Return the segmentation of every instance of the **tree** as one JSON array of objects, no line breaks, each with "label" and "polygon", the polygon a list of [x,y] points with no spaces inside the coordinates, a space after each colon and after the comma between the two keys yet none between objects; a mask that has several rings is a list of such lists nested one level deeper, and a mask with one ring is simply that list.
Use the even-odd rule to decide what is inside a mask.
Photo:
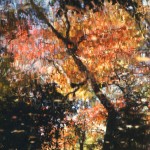
[{"label": "tree", "polygon": [[[103,110],[103,106],[101,104],[97,103],[92,108],[88,108],[86,103],[85,101],[82,107],[86,107],[84,108],[80,108],[78,111],[80,112],[72,117],[68,114],[67,120],[70,122],[69,127],[68,125],[65,129],[65,137],[63,134],[63,140],[65,140],[66,146],[70,147],[73,145],[69,145],[73,142],[74,142],[74,148],[79,149],[81,150],[85,148],[85,147],[91,149],[89,148],[94,148],[101,149],[99,148],[103,145],[99,144],[103,142],[100,141],[103,139],[104,132],[105,132],[103,127],[105,123],[104,124],[106,117],[106,113],[105,111],[101,111]],[[68,130],[70,131],[72,132],[68,132]]]},{"label": "tree", "polygon": [[[142,39],[140,31],[137,31],[134,20],[122,9],[116,10],[115,7],[119,7],[118,5],[112,6],[108,4],[104,7],[105,11],[100,11],[93,13],[93,10],[85,11],[84,15],[76,13],[73,14],[68,10],[67,5],[63,5],[63,1],[60,1],[60,5],[63,12],[61,18],[49,18],[44,14],[46,10],[42,10],[33,0],[30,0],[31,7],[35,10],[36,16],[39,20],[38,25],[39,23],[43,29],[45,25],[47,25],[46,29],[32,30],[32,32],[27,32],[30,30],[21,29],[23,24],[18,23],[18,33],[16,34],[17,38],[11,42],[9,50],[14,53],[15,59],[15,65],[23,63],[26,68],[32,59],[31,65],[35,64],[35,70],[41,62],[39,62],[39,58],[45,62],[53,64],[43,69],[44,74],[48,69],[52,76],[48,80],[57,82],[61,85],[62,89],[58,89],[64,94],[68,94],[65,96],[74,95],[78,95],[77,92],[80,89],[92,91],[102,104],[108,113],[107,124],[107,129],[104,146],[104,149],[111,149],[111,144],[114,134],[117,130],[117,123],[116,119],[120,114],[108,97],[101,90],[111,84],[113,85],[116,80],[120,80],[116,73],[116,66],[119,71],[124,71],[120,68],[129,67],[130,57],[129,57],[137,48],[139,43]],[[32,25],[31,18],[28,24],[24,24],[25,27],[31,25]],[[129,97],[126,97],[122,99],[127,101]],[[41,44],[39,48],[36,44]],[[31,51],[28,53],[27,48]],[[41,42],[34,40],[36,39],[41,41]],[[96,24],[93,26],[93,21]],[[110,16],[112,13],[115,15]],[[55,21],[51,20],[55,19]]]}]

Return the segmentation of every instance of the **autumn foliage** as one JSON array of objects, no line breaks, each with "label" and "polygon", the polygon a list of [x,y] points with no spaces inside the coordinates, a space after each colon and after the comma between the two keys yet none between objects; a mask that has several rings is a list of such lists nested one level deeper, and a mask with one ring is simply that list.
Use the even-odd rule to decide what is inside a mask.
[{"label": "autumn foliage", "polygon": [[[36,110],[40,110],[44,118],[43,122],[47,122],[49,127],[45,126],[39,123],[40,134],[42,141],[42,149],[78,149],[82,150],[86,147],[93,150],[93,146],[98,149],[102,148],[102,142],[104,150],[107,150],[112,147],[116,150],[123,146],[127,149],[132,141],[133,131],[140,131],[140,122],[143,118],[145,111],[143,107],[148,106],[148,102],[145,100],[148,94],[147,85],[148,80],[147,76],[149,69],[145,64],[150,62],[148,56],[144,57],[137,52],[143,43],[146,32],[139,27],[138,16],[132,14],[134,10],[127,11],[128,5],[121,1],[111,1],[114,5],[106,2],[98,7],[93,3],[97,1],[88,1],[92,5],[91,9],[87,4],[81,11],[79,9],[69,5],[65,5],[63,0],[61,1],[58,10],[54,8],[49,2],[51,14],[47,14],[45,8],[42,8],[42,4],[37,3],[33,0],[26,4],[27,9],[21,7],[16,18],[14,27],[6,26],[3,30],[5,37],[4,43],[9,43],[6,48],[8,53],[15,59],[9,64],[12,70],[8,69],[8,74],[6,78],[10,81],[10,85],[16,94],[15,97],[15,102],[24,101],[29,105],[36,106],[40,106]],[[84,106],[86,105],[77,105],[77,101],[81,101],[85,104],[88,100],[89,103],[94,101],[94,105]],[[138,110],[144,113],[139,116]],[[137,9],[137,13],[141,13],[141,9]],[[78,108],[73,109],[72,104]],[[58,15],[58,11],[61,10],[61,14]],[[135,146],[138,143],[135,138]],[[48,120],[50,112],[52,114]],[[132,115],[135,120],[133,122]],[[7,33],[8,28],[10,32]],[[131,131],[130,129],[136,129]],[[121,140],[119,138],[123,136]]]},{"label": "autumn foliage", "polygon": [[[121,59],[127,65],[130,54],[134,53],[135,50],[139,45],[142,38],[139,31],[136,30],[135,21],[129,16],[130,15],[117,5],[113,6],[109,4],[107,4],[104,9],[99,12],[94,13],[90,10],[84,15],[73,13],[75,14],[68,13],[68,17],[70,24],[69,39],[73,42],[78,44],[78,49],[76,53],[86,66],[92,73],[95,77],[98,82],[109,82],[108,76],[112,75],[113,70],[116,66],[120,65]],[[47,80],[56,82],[64,88],[62,92],[66,93],[71,91],[70,82],[81,82],[85,78],[85,74],[80,72],[78,68],[73,60],[66,52],[66,48],[63,42],[59,39],[54,34],[50,29],[45,29],[41,28],[37,29],[36,27],[32,29],[27,32],[27,30],[22,30],[18,23],[17,38],[12,41],[10,45],[9,51],[13,52],[15,59],[14,65],[24,71],[31,71],[38,72],[43,75],[47,76]],[[62,18],[57,18],[53,25],[64,37],[67,33],[66,24],[67,20],[63,15]],[[51,62],[57,63],[58,67],[55,67]],[[32,25],[32,21],[28,23]]]}]

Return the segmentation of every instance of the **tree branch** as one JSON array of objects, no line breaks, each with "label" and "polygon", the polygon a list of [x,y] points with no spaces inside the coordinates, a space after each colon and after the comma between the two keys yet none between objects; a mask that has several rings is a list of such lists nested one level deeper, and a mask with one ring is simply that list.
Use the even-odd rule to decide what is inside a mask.
[{"label": "tree branch", "polygon": [[78,57],[74,54],[70,52],[69,51],[69,56],[70,54],[77,65],[80,71],[85,73],[87,77],[87,79],[89,79],[93,90],[95,94],[103,105],[108,112],[113,112],[111,111],[115,112],[116,111],[113,104],[111,102],[102,92],[100,89],[99,84],[97,84],[96,80],[93,74],[90,73],[90,72],[87,68]]},{"label": "tree branch", "polygon": [[56,30],[49,21],[47,17],[45,16],[40,7],[37,6],[33,1],[34,0],[30,0],[31,5],[34,10],[35,10],[37,14],[39,19],[43,21],[50,27],[52,31],[57,37],[57,38],[61,40],[67,45],[69,44],[74,45],[74,43],[68,39],[64,37],[61,33]]},{"label": "tree branch", "polygon": [[66,38],[69,39],[70,26],[70,24],[67,13],[67,9],[65,9],[65,13],[64,13],[66,20],[67,25],[66,28]]},{"label": "tree branch", "polygon": [[77,45],[75,44],[71,41],[65,37],[63,37],[61,33],[60,33],[51,25],[49,21],[40,9],[33,1],[34,0],[30,0],[31,4],[33,8],[36,11],[39,18],[40,19],[44,21],[51,29],[53,33],[57,36],[57,38],[62,40],[67,47],[68,49],[68,45],[71,44],[73,47],[72,48],[67,50],[67,54],[71,56],[72,56],[73,59],[77,65],[80,71],[85,73],[87,77],[87,79],[89,79],[91,83],[92,88],[95,94],[101,102],[105,108],[108,112],[114,112],[116,111],[113,105],[110,101],[102,92],[99,87],[99,86],[96,81],[95,77],[90,72],[80,59],[75,55],[75,53],[77,50]]}]

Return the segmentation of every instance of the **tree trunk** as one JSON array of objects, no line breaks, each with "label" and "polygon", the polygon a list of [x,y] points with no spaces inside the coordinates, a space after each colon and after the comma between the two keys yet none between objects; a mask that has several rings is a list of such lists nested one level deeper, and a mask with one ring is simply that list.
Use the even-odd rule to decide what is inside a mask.
[{"label": "tree trunk", "polygon": [[[84,149],[84,142],[85,142],[85,139],[86,137],[85,137],[85,131],[81,131],[80,137],[81,136],[81,141],[80,141],[80,150],[83,150]],[[85,123],[85,122],[84,122]],[[85,124],[84,125],[85,125]]]},{"label": "tree trunk", "polygon": [[84,144],[83,142],[80,142],[80,150],[83,150]]},{"label": "tree trunk", "polygon": [[118,127],[117,123],[117,119],[118,113],[115,111],[111,111],[113,112],[108,113],[107,123],[106,127],[106,131],[104,139],[103,150],[119,150],[116,142],[117,132],[117,127]]},{"label": "tree trunk", "polygon": [[78,67],[80,71],[85,73],[88,79],[90,80],[92,88],[95,94],[99,100],[108,112],[115,111],[113,104],[111,102],[102,92],[99,85],[98,84],[93,74],[91,74],[91,73],[79,58],[74,54],[70,52],[67,53],[70,55],[71,55],[75,63]]}]

